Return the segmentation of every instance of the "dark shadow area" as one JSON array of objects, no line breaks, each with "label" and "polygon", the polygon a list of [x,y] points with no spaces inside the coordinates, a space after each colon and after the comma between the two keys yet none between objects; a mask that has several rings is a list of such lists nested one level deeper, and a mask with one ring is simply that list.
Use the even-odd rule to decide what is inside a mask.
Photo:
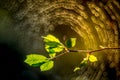
[{"label": "dark shadow area", "polygon": [[46,75],[43,73],[39,71],[41,70],[31,67],[28,65],[24,63],[25,57],[26,59],[25,53],[24,53],[20,50],[19,50],[18,46],[14,45],[15,44],[0,43],[0,71],[1,75],[0,76],[0,80],[56,80],[52,78],[54,78],[54,75]]},{"label": "dark shadow area", "polygon": [[25,55],[21,54],[21,53],[18,49],[17,51],[17,47],[15,45],[11,45],[6,43],[0,43],[0,64],[1,62],[0,70],[2,75],[0,76],[5,80],[10,80],[11,79],[16,80],[14,79],[19,80],[20,76],[22,72],[23,70],[24,72],[25,68],[23,61],[25,59]]},{"label": "dark shadow area", "polygon": [[116,71],[115,68],[110,68],[108,65],[107,68],[106,68],[108,80],[118,80],[116,75]]}]

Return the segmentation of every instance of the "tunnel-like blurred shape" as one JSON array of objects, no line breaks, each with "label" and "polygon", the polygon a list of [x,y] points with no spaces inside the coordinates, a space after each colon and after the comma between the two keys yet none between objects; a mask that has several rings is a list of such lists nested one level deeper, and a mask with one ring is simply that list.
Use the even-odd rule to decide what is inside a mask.
[{"label": "tunnel-like blurred shape", "polygon": [[[96,49],[100,49],[100,45],[104,46],[105,47],[120,47],[120,5],[119,1],[115,0],[3,0],[5,1],[0,1],[0,7],[6,9],[10,12],[12,17],[15,22],[15,26],[12,28],[17,32],[17,36],[20,37],[20,42],[19,40],[20,45],[24,47],[25,48],[27,53],[35,52],[39,52],[44,53],[44,46],[42,42],[41,36],[49,33],[54,34],[57,38],[58,36],[61,40],[65,37],[64,36],[67,38],[73,37],[77,37],[78,44],[77,45],[74,49],[89,49],[93,50]],[[85,68],[79,72],[79,76],[77,77],[72,78],[72,80],[119,80],[120,78],[120,51],[118,50],[107,50],[102,52],[96,53],[95,54],[98,58],[98,62],[94,64],[90,64]],[[81,61],[84,55],[84,53],[80,54],[81,53],[73,53],[72,56],[64,55],[66,56],[61,58],[55,63],[59,66],[55,67],[56,72],[64,75],[68,71],[69,74],[69,65],[71,70],[72,68],[80,62],[75,62],[77,61]],[[61,71],[64,66],[66,70],[67,71]],[[110,72],[111,68],[112,69],[114,70]],[[73,59],[78,58],[75,60]],[[113,77],[110,76],[112,75]]]}]

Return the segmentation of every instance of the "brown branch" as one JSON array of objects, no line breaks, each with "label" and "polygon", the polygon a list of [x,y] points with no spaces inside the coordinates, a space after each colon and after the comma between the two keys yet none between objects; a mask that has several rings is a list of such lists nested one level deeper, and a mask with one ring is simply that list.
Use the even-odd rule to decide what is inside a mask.
[{"label": "brown branch", "polygon": [[57,58],[62,56],[67,53],[66,51],[52,58],[49,59],[52,60],[53,60]]},{"label": "brown branch", "polygon": [[97,52],[105,50],[116,49],[120,49],[120,48],[104,48],[102,49],[95,50],[88,52],[90,53]]},{"label": "brown branch", "polygon": [[69,49],[66,50],[62,53],[52,58],[49,59],[52,60],[53,60],[64,55],[65,54],[71,52],[82,52],[92,54],[90,53],[97,52],[105,50],[116,49],[120,49],[120,48],[101,48],[103,49],[93,50],[67,50]]},{"label": "brown branch", "polygon": [[101,48],[103,49],[93,50],[69,50],[69,52],[81,52],[90,53],[97,52],[105,50],[116,49],[120,49],[120,48]]},{"label": "brown branch", "polygon": [[93,50],[69,50],[69,52],[84,52],[84,53],[92,51]]}]

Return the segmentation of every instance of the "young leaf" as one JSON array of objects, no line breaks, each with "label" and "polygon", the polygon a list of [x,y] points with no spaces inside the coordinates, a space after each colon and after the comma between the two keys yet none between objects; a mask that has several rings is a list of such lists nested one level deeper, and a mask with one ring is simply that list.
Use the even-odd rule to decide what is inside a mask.
[{"label": "young leaf", "polygon": [[[64,49],[64,46],[61,45],[59,44],[56,44],[56,42],[52,42],[48,44],[48,43],[45,44],[45,48],[47,52],[50,54],[57,53],[57,52],[61,52]],[[52,44],[54,44],[52,45]],[[56,45],[55,45],[56,44]]]},{"label": "young leaf", "polygon": [[64,46],[58,43],[54,42],[48,42],[45,44],[45,48],[47,52],[52,53],[59,52],[63,50]]},{"label": "young leaf", "polygon": [[88,58],[84,58],[82,62],[80,63],[79,67],[82,67],[86,65],[88,61]]},{"label": "young leaf", "polygon": [[54,48],[60,45],[61,45],[61,44],[57,42],[49,41],[50,42],[46,42],[45,45],[47,45],[52,48]]},{"label": "young leaf", "polygon": [[45,37],[42,38],[44,38],[45,46],[46,51],[50,54],[54,54],[54,56],[57,52],[61,52],[64,48],[63,44],[58,40],[60,39],[58,39],[54,36],[50,34]]},{"label": "young leaf", "polygon": [[97,59],[94,55],[90,55],[89,57],[89,61],[92,62],[98,61],[97,60]]},{"label": "young leaf", "polygon": [[76,67],[74,70],[75,73],[77,70],[80,70],[80,67]]},{"label": "young leaf", "polygon": [[67,48],[70,48],[75,46],[76,44],[76,38],[72,38],[68,39],[65,43]]},{"label": "young leaf", "polygon": [[49,54],[50,58],[52,58],[56,56],[56,53],[51,53],[53,54]]},{"label": "young leaf", "polygon": [[54,62],[53,61],[49,61],[45,63],[40,66],[40,70],[42,71],[46,71],[52,69],[54,65]]},{"label": "young leaf", "polygon": [[59,39],[58,39],[54,36],[50,34],[48,34],[45,38],[43,35],[44,41],[45,42],[55,42],[60,43]]},{"label": "young leaf", "polygon": [[85,66],[87,63],[88,62],[88,58],[87,57],[83,59],[80,64],[78,68],[77,66],[74,70],[74,72],[81,69],[81,67]]},{"label": "young leaf", "polygon": [[37,67],[38,67],[45,63],[46,62],[41,62],[39,63],[33,64],[30,66]]},{"label": "young leaf", "polygon": [[31,66],[37,64],[39,64],[45,62],[48,58],[42,55],[36,54],[31,54],[27,55],[27,57],[24,62],[30,65]]}]

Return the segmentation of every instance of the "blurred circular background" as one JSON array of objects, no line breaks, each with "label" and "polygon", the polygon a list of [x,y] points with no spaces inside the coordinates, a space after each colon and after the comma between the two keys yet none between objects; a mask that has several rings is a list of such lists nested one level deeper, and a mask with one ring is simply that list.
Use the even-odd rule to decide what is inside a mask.
[{"label": "blurred circular background", "polygon": [[[43,39],[40,37],[48,34],[50,34],[49,33],[54,35],[57,37],[64,43],[65,39],[72,38],[70,37],[75,37],[77,38],[77,42],[76,46],[71,49],[76,49],[93,50],[100,49],[100,46],[107,47],[120,47],[120,41],[119,43],[120,37],[120,4],[118,0],[10,0],[3,0],[5,1],[0,0],[0,32],[1,42],[5,41],[6,42],[17,42],[17,45],[21,46],[22,50],[27,54],[34,53],[39,53],[48,56],[47,52],[45,51],[44,46]],[[73,53],[67,54],[55,60],[55,65],[53,69],[52,69],[50,73],[53,73],[61,77],[65,80],[115,80],[119,80],[120,78],[120,50],[104,50],[106,51],[97,52],[93,54],[97,57],[98,57],[98,62],[94,63],[95,64],[90,64],[77,73],[73,72],[74,67],[79,64],[81,60],[85,57],[86,53]]]}]

